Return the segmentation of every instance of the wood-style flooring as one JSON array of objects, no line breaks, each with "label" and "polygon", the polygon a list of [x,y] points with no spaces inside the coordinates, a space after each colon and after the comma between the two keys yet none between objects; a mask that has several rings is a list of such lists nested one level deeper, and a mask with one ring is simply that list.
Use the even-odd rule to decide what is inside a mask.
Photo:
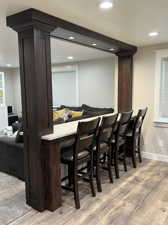
[{"label": "wood-style flooring", "polygon": [[95,198],[91,197],[90,190],[87,184],[80,183],[81,210],[76,210],[74,207],[73,194],[68,192],[64,193],[63,198],[63,206],[53,213],[48,211],[41,213],[31,209],[23,215],[9,224],[12,225],[168,225],[168,163],[149,160],[144,160],[142,164],[139,164],[137,170],[130,167],[127,173],[121,171],[121,179],[115,180],[113,184],[108,183],[108,178],[104,173],[103,180],[103,192],[98,194]]}]

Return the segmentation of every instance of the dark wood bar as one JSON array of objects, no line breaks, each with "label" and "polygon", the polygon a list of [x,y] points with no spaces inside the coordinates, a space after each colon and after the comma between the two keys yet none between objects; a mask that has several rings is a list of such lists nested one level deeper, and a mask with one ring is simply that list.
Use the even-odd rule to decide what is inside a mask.
[{"label": "dark wood bar", "polygon": [[[99,47],[93,47],[117,55],[119,59],[118,84],[118,108],[120,112],[132,109],[132,79],[133,55],[137,52],[137,47],[108,37],[98,33],[68,22],[58,18],[39,11],[34,9],[27,10],[7,17],[7,25],[18,32],[19,44],[22,95],[24,130],[24,151],[26,176],[26,195],[27,203],[37,210],[42,211],[46,209],[53,211],[61,206],[61,190],[60,167],[60,151],[59,146],[60,140],[54,141],[41,141],[41,136],[53,133],[52,110],[52,92],[51,69],[50,42],[50,36],[68,41],[68,36],[75,33],[78,37],[75,43],[91,47],[88,43],[88,40],[93,42],[95,41],[99,42]],[[109,51],[112,47],[116,50],[113,52]]]}]

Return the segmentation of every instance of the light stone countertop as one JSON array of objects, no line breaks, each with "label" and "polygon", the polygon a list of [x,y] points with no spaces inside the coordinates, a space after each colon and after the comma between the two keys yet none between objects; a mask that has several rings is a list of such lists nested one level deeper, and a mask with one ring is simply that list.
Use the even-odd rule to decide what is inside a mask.
[{"label": "light stone countertop", "polygon": [[109,116],[115,114],[113,113],[108,113],[110,114],[106,114],[99,116],[97,116],[93,117],[80,120],[76,121],[69,122],[56,125],[54,125],[54,132],[51,134],[42,136],[42,140],[45,140],[50,141],[54,140],[68,136],[75,134],[77,130],[78,122],[85,121],[89,121],[95,119],[99,117],[102,118],[104,116]]}]

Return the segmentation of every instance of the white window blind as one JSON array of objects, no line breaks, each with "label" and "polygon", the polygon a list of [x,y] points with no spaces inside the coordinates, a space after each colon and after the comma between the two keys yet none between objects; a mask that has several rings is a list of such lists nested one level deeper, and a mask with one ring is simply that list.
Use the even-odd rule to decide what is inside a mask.
[{"label": "white window blind", "polygon": [[159,117],[163,119],[168,119],[168,57],[165,57],[161,59],[161,72],[160,77],[161,75],[160,80],[160,96],[159,113]]},{"label": "white window blind", "polygon": [[76,106],[79,104],[78,101],[78,79],[76,70],[69,70],[62,68],[61,69],[57,68],[53,71],[52,72],[52,81],[53,99],[53,106],[67,105],[70,106]]}]

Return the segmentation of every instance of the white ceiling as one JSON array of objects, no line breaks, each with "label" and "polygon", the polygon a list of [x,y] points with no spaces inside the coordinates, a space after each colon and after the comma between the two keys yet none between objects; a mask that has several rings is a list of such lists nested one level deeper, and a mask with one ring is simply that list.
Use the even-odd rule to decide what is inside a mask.
[{"label": "white ceiling", "polygon": [[[168,42],[168,37],[167,20],[168,0],[114,0],[114,7],[109,10],[101,10],[98,6],[100,0],[35,0],[0,0],[0,66],[7,64],[18,65],[17,33],[6,26],[6,16],[11,15],[17,12],[30,8],[35,8],[50,14],[83,26],[111,37],[133,44],[140,46],[162,43]],[[159,36],[155,37],[149,37],[148,33],[154,31],[159,31]]]},{"label": "white ceiling", "polygon": [[[93,59],[99,58],[112,57],[113,55],[109,53],[95,49],[83,46],[65,41],[60,40],[53,38],[51,38],[51,59],[52,63],[59,63],[74,62]],[[67,57],[69,56],[73,56],[74,58],[73,60],[69,60]]]}]

